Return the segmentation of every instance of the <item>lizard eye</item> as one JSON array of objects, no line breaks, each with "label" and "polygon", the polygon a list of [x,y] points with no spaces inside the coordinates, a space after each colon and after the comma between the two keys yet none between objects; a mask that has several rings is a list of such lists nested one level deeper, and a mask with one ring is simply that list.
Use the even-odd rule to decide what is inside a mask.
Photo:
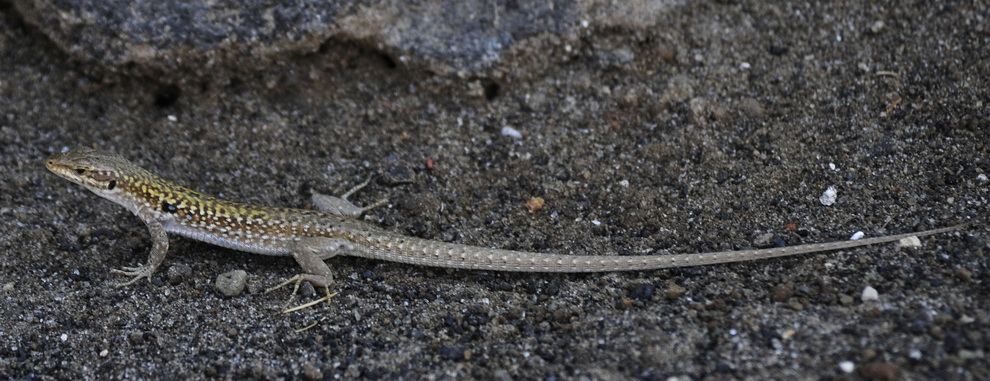
[{"label": "lizard eye", "polygon": [[77,168],[76,171],[77,174],[80,175],[84,174],[86,171],[86,170],[81,168]]},{"label": "lizard eye", "polygon": [[116,186],[116,180],[112,180],[108,183],[107,188],[109,190],[113,190]]}]

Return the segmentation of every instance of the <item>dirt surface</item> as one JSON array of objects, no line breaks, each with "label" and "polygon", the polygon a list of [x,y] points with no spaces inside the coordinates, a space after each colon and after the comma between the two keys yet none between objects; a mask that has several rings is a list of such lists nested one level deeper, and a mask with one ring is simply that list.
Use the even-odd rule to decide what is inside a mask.
[{"label": "dirt surface", "polygon": [[[277,38],[264,40],[266,58],[239,67],[238,60],[254,48],[228,48],[214,57],[211,45],[129,61],[125,41],[102,41],[81,26],[58,35],[56,20],[79,20],[77,13],[0,1],[0,136],[3,171],[0,211],[0,379],[275,378],[694,379],[842,378],[901,379],[990,379],[990,268],[987,261],[989,184],[990,13],[985,2],[893,5],[866,1],[766,5],[761,2],[632,3],[620,9],[583,2],[539,11],[500,2],[450,13],[476,21],[463,26],[438,22],[440,1],[424,4],[408,15],[380,3],[340,7],[329,32],[307,34],[317,42],[279,51]],[[311,192],[340,193],[373,175],[376,181],[351,199],[362,205],[387,196],[391,202],[365,218],[385,228],[417,237],[491,247],[572,254],[629,255],[700,252],[843,240],[858,231],[875,236],[978,221],[964,231],[923,238],[920,249],[888,245],[756,262],[657,271],[577,275],[521,274],[424,268],[351,258],[331,258],[340,294],[330,303],[291,314],[278,313],[289,293],[260,291],[299,271],[292,259],[249,255],[173,236],[168,259],[151,281],[120,288],[110,270],[144,262],[151,243],[143,223],[124,210],[44,171],[44,157],[77,145],[115,151],[168,179],[220,197],[268,205],[307,207]],[[247,271],[247,291],[228,298],[214,286],[233,270]],[[462,54],[445,54],[436,38],[458,47],[458,37],[501,42]],[[349,35],[355,15],[395,28]],[[184,51],[213,65],[198,71],[182,65]],[[835,205],[824,206],[819,198],[830,185],[839,192]],[[543,197],[544,207],[530,214],[525,203]],[[879,291],[878,301],[860,300],[868,286]],[[415,18],[433,14],[435,29]],[[170,29],[148,32],[168,39]]]}]

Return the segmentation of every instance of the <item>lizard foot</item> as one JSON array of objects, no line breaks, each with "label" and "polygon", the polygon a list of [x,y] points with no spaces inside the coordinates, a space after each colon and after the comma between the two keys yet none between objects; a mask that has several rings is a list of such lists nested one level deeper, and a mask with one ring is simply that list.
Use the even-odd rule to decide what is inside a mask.
[{"label": "lizard foot", "polygon": [[124,267],[121,269],[115,269],[111,270],[111,274],[123,275],[133,277],[129,281],[118,283],[115,287],[124,287],[132,284],[143,278],[147,278],[150,282],[153,271],[149,266],[142,266],[138,267]]},{"label": "lizard foot", "polygon": [[[284,305],[282,313],[289,313],[305,309],[323,302],[327,302],[338,294],[330,292],[329,284],[330,282],[324,277],[311,274],[300,274],[264,291],[268,293],[284,287],[290,284],[294,284],[293,290],[290,297]],[[326,292],[326,296],[320,298],[291,308],[285,308],[294,300],[300,286],[303,281],[308,281],[315,285],[322,286]]]},{"label": "lizard foot", "polygon": [[317,193],[313,192],[312,201],[315,208],[329,213],[343,216],[356,217],[362,216],[369,211],[388,203],[388,199],[379,200],[372,204],[363,208],[355,205],[346,198],[367,186],[371,182],[371,177],[369,179],[351,189],[341,196],[337,197]]}]

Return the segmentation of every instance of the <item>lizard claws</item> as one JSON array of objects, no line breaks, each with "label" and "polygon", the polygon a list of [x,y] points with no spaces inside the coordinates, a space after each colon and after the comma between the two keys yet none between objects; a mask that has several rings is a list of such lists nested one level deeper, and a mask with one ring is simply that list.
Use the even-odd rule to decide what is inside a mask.
[{"label": "lizard claws", "polygon": [[109,273],[119,275],[123,275],[133,277],[129,281],[118,283],[115,287],[124,287],[132,284],[143,278],[147,278],[150,282],[152,271],[148,266],[142,266],[138,267],[122,267],[122,269],[114,269]]},{"label": "lizard claws", "polygon": [[302,282],[311,280],[312,275],[308,274],[301,274],[286,280],[279,284],[264,291],[266,294],[284,287],[290,284],[294,284],[293,290],[290,297],[282,307],[283,309],[282,313],[289,313],[301,310],[329,300],[339,294],[331,292],[328,283],[330,282],[324,282],[323,286],[326,292],[326,296],[320,298],[291,308],[286,308],[294,299]]}]

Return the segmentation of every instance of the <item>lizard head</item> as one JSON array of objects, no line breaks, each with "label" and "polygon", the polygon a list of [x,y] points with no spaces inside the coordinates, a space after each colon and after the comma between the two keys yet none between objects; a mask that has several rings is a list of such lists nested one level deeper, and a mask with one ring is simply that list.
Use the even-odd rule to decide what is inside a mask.
[{"label": "lizard head", "polygon": [[121,182],[131,181],[136,175],[140,175],[143,170],[117,154],[81,147],[52,155],[46,161],[47,169],[59,176],[75,183],[82,185],[97,194],[107,197],[117,189]]}]

